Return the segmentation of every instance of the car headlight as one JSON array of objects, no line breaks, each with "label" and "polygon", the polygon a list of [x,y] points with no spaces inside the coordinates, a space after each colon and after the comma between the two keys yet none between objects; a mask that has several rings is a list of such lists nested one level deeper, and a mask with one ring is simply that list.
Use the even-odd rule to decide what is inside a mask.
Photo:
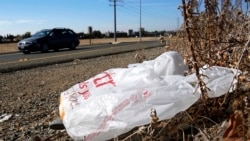
[{"label": "car headlight", "polygon": [[29,45],[33,43],[34,42],[25,42],[26,45]]}]

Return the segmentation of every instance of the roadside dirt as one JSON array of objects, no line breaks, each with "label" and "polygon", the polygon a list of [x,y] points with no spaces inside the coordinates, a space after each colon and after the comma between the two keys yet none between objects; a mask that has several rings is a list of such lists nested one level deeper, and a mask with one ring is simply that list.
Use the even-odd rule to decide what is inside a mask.
[{"label": "roadside dirt", "polygon": [[0,74],[0,116],[10,115],[10,118],[0,123],[0,141],[6,141],[40,140],[61,140],[59,141],[71,140],[65,131],[56,131],[49,129],[49,122],[58,117],[58,99],[61,92],[66,90],[75,84],[83,81],[105,70],[112,68],[127,67],[128,64],[134,63],[142,61],[142,59],[135,58],[135,54],[138,53],[143,55],[144,60],[149,60],[153,59],[165,51],[165,48],[154,48],[137,52],[133,52],[90,59],[84,60],[76,60],[72,62],[61,64],[57,64],[45,67],[39,67],[27,70],[22,70],[10,73],[6,73]]}]

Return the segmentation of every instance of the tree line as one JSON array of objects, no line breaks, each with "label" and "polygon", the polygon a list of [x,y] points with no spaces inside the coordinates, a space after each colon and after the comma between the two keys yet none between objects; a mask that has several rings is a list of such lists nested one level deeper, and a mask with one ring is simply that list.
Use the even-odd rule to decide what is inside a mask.
[{"label": "tree line", "polygon": [[[113,32],[109,32],[103,33],[102,32],[98,30],[95,30],[90,33],[92,34],[81,32],[77,33],[79,39],[86,39],[93,38],[91,39],[100,38],[110,38],[114,37],[114,33]],[[0,35],[0,43],[8,43],[17,42],[25,38],[32,37],[31,32],[25,32],[25,33],[21,35],[17,34],[19,35],[6,34],[8,35]],[[177,33],[174,31],[167,31],[163,30],[165,31],[152,31],[154,32],[144,31],[142,33],[142,37],[150,37],[162,35],[169,34],[175,35]],[[133,32],[133,34],[130,34],[126,32],[117,32],[116,35],[118,37],[139,37],[139,32]]]},{"label": "tree line", "polygon": [[31,32],[27,32],[22,35],[18,35],[20,34],[16,35],[8,34],[4,36],[2,35],[0,35],[0,43],[11,42],[17,42],[21,40],[22,39],[26,38],[31,37]]}]

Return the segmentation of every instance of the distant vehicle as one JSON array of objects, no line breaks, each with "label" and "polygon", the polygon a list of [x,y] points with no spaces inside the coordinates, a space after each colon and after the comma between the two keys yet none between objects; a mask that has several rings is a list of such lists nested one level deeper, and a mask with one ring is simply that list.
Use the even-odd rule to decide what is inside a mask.
[{"label": "distant vehicle", "polygon": [[78,36],[73,30],[66,28],[54,28],[52,29],[44,29],[40,31],[39,31],[30,37],[22,40],[18,42],[18,49],[25,54],[29,54],[31,52],[39,51],[43,52],[47,52],[52,49],[55,51],[58,51],[59,49],[66,48],[73,50],[79,45],[79,40]]}]

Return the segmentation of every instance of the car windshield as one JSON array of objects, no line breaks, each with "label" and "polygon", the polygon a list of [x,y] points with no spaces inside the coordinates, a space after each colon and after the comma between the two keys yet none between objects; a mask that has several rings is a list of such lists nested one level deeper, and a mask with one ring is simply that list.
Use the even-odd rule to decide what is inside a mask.
[{"label": "car windshield", "polygon": [[36,32],[33,36],[37,37],[44,36],[48,35],[49,34],[51,30],[41,30],[43,31]]}]

